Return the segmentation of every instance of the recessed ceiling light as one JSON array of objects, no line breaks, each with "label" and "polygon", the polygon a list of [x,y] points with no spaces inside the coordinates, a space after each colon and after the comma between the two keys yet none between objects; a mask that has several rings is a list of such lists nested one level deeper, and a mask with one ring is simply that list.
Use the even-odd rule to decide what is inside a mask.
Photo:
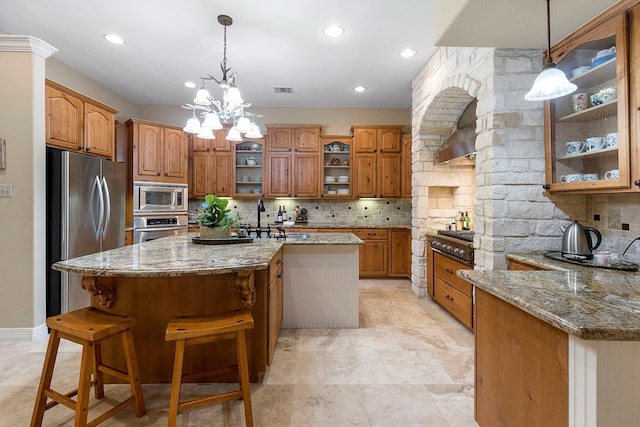
[{"label": "recessed ceiling light", "polygon": [[195,88],[196,86],[196,84],[194,82],[188,81],[184,83],[184,86],[188,88]]},{"label": "recessed ceiling light", "polygon": [[364,86],[355,86],[353,90],[359,93],[366,91],[368,89]]},{"label": "recessed ceiling light", "polygon": [[324,33],[326,36],[331,37],[333,38],[342,36],[344,32],[344,30],[340,27],[336,25],[332,25],[325,28]]},{"label": "recessed ceiling light", "polygon": [[413,56],[417,53],[415,49],[407,48],[400,53],[400,56],[404,58],[409,58]]},{"label": "recessed ceiling light", "polygon": [[120,45],[124,44],[124,40],[119,36],[114,34],[108,34],[103,37],[106,39],[106,40],[114,44]]}]

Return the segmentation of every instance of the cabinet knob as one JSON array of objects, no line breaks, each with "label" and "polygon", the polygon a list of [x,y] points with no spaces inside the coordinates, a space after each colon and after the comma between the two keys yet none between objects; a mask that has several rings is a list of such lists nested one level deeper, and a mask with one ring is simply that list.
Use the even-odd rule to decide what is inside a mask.
[{"label": "cabinet knob", "polygon": [[278,266],[283,264],[283,263],[282,259],[278,259],[277,264]]},{"label": "cabinet knob", "polygon": [[163,174],[166,176],[168,176],[168,173],[166,172]]},{"label": "cabinet knob", "polygon": [[160,176],[162,174],[159,172],[157,172],[157,176]]},{"label": "cabinet knob", "polygon": [[283,277],[282,276],[281,274],[277,274],[276,277],[277,278],[279,279]]},{"label": "cabinet knob", "polygon": [[548,190],[550,189],[550,185],[549,184],[545,184],[541,187],[543,187],[543,189]]},{"label": "cabinet knob", "polygon": [[380,152],[381,154],[383,151],[383,149],[381,149]]},{"label": "cabinet knob", "polygon": [[634,185],[640,187],[640,179],[637,179],[634,181]]}]

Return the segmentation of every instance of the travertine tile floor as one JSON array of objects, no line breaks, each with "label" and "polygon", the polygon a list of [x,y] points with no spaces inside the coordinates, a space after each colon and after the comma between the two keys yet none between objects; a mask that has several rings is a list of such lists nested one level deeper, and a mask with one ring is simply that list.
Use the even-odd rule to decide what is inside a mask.
[{"label": "travertine tile floor", "polygon": [[[255,426],[379,426],[392,427],[426,426],[430,427],[477,426],[473,420],[473,335],[429,299],[418,299],[413,295],[408,280],[360,280],[360,329],[282,330],[274,360],[262,383],[252,385],[252,399]],[[29,424],[46,346],[46,340],[36,343],[0,342],[0,427],[25,426]],[[106,426],[165,426],[170,385],[144,385],[143,389],[147,410],[143,418],[136,418],[131,407],[101,425]],[[178,426],[244,426],[244,418],[241,401],[236,401],[188,411],[178,416]],[[72,389],[77,378],[79,354],[77,345],[63,341],[54,376],[54,384],[61,384],[64,391]],[[45,426],[65,426],[73,424],[72,411],[59,405],[45,413]],[[183,396],[197,394],[235,385],[192,385],[183,386]],[[106,386],[105,402],[109,403],[128,392],[126,385]],[[105,403],[92,400],[91,418],[106,408]]]}]

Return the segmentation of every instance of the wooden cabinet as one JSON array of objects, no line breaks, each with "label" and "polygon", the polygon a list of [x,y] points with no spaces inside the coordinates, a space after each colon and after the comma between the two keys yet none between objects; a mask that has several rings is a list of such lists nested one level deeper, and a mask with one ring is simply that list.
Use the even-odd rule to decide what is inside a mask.
[{"label": "wooden cabinet", "polygon": [[191,140],[191,147],[192,151],[197,152],[205,151],[207,152],[216,151],[231,152],[231,142],[225,139],[229,129],[229,125],[221,129],[214,132],[214,139],[207,139],[199,138],[195,135],[192,135]]},{"label": "wooden cabinet", "polygon": [[268,284],[268,317],[267,346],[268,350],[267,355],[267,363],[271,365],[282,323],[283,313],[283,252],[281,249],[271,262],[268,269],[268,275],[269,279]]},{"label": "wooden cabinet", "polygon": [[353,158],[355,175],[355,188],[357,197],[402,197],[402,138],[401,126],[352,126],[353,138],[353,148],[354,154]]},{"label": "wooden cabinet", "polygon": [[[569,417],[569,338],[566,333],[476,287],[475,361],[475,419],[479,426],[567,426]],[[583,366],[582,370],[575,368],[576,373],[586,371]]]},{"label": "wooden cabinet", "polygon": [[115,116],[116,110],[54,82],[46,79],[45,83],[46,137],[46,145],[67,150],[80,152],[105,158],[115,161]]},{"label": "wooden cabinet", "polygon": [[392,229],[389,233],[389,277],[411,277],[411,230]]},{"label": "wooden cabinet", "polygon": [[129,229],[130,230],[125,230],[124,238],[124,242],[125,246],[132,245],[133,243],[133,230]]},{"label": "wooden cabinet", "polygon": [[456,272],[461,269],[470,269],[471,267],[437,252],[433,254],[434,269],[433,276],[434,280],[433,285],[433,299],[448,311],[469,329],[473,329],[473,309],[472,286],[466,281],[457,276]]},{"label": "wooden cabinet", "polygon": [[338,135],[321,135],[321,147],[323,164],[322,169],[322,178],[324,189],[321,196],[327,198],[348,198],[353,197],[352,176],[352,139],[350,136]]},{"label": "wooden cabinet", "polygon": [[639,16],[640,6],[636,6],[629,12],[624,11],[637,2],[621,1],[609,10],[579,29],[552,48],[552,55],[559,67],[578,88],[573,94],[545,102],[545,131],[546,187],[553,192],[588,193],[608,193],[640,190],[640,169],[638,133],[638,92],[637,67],[640,62],[640,20]]},{"label": "wooden cabinet", "polygon": [[235,167],[233,165],[233,193],[234,197],[261,197],[265,195],[265,188],[263,185],[265,178],[265,142],[263,138],[257,139],[246,139],[241,142],[237,142],[234,146]]},{"label": "wooden cabinet", "polygon": [[166,125],[143,121],[136,119],[130,119],[127,123],[129,146],[131,156],[134,181],[144,181],[178,183],[188,184],[188,143],[186,134],[179,128]]},{"label": "wooden cabinet", "polygon": [[358,237],[364,241],[364,245],[361,245],[359,251],[359,267],[360,277],[384,277],[388,276],[388,237],[389,239],[388,230],[384,229],[357,229],[353,231]]},{"label": "wooden cabinet", "polygon": [[402,191],[402,198],[412,198],[412,139],[410,134],[406,134],[402,136],[402,181],[401,185]]},{"label": "wooden cabinet", "polygon": [[267,156],[266,195],[270,197],[298,197],[315,198],[320,196],[320,146],[319,139],[320,125],[267,125]]},{"label": "wooden cabinet", "polygon": [[191,159],[189,191],[189,197],[203,197],[209,194],[214,194],[218,196],[231,196],[232,158],[231,153],[227,152],[193,152]]}]

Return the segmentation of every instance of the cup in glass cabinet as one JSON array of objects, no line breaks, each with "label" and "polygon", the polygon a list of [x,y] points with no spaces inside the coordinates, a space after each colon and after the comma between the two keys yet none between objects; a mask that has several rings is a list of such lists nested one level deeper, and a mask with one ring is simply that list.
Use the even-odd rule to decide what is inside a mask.
[{"label": "cup in glass cabinet", "polygon": [[587,109],[589,106],[589,95],[586,93],[577,93],[579,94],[574,94],[572,97],[572,102],[573,110],[574,112],[578,112]]},{"label": "cup in glass cabinet", "polygon": [[599,150],[603,148],[604,148],[605,142],[605,138],[601,137],[590,137],[592,138],[587,138],[586,141],[585,148],[587,152]]},{"label": "cup in glass cabinet", "polygon": [[560,182],[563,183],[567,183],[578,182],[582,181],[582,174],[575,173],[573,174],[568,174],[560,176]]},{"label": "cup in glass cabinet", "polygon": [[585,147],[585,143],[581,141],[572,141],[566,143],[565,154],[568,155],[572,155],[580,153],[584,151]]},{"label": "cup in glass cabinet", "polygon": [[604,177],[605,179],[610,180],[619,179],[619,169],[613,169],[606,172],[605,171]]},{"label": "cup in glass cabinet", "polygon": [[587,174],[582,174],[581,180],[584,181],[594,181],[599,179],[599,178],[598,174],[592,173],[585,173]]},{"label": "cup in glass cabinet", "polygon": [[613,132],[606,135],[606,139],[605,146],[607,148],[613,148],[618,146],[618,134],[617,132]]}]

